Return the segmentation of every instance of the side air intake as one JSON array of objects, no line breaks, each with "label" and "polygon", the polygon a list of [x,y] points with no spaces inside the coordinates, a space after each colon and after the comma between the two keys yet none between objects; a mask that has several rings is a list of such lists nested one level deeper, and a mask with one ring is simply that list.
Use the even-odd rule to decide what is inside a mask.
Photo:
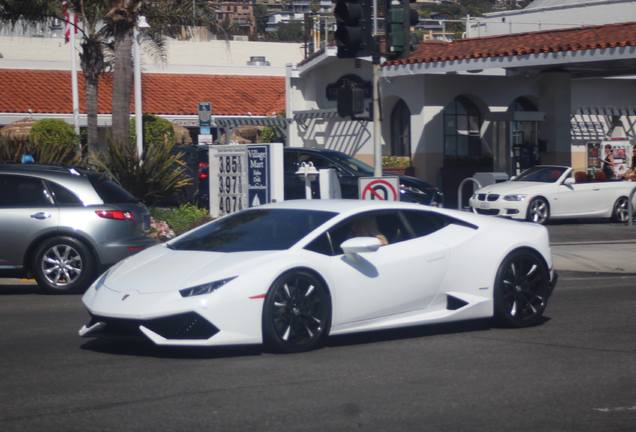
[{"label": "side air intake", "polygon": [[456,297],[447,294],[447,310],[457,310],[468,304],[467,302]]}]

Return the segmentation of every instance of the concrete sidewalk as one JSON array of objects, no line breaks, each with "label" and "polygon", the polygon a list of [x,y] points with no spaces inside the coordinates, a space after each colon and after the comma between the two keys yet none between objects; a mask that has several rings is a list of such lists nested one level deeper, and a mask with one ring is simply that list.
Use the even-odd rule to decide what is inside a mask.
[{"label": "concrete sidewalk", "polygon": [[636,274],[636,242],[630,242],[628,243],[609,243],[554,245],[552,247],[553,261],[554,268],[558,271],[592,272],[607,273]]}]

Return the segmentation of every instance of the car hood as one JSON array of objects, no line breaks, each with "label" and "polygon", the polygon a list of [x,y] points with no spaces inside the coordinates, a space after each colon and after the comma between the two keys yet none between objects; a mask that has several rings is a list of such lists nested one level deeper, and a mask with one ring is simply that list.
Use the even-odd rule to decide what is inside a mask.
[{"label": "car hood", "polygon": [[281,252],[279,251],[259,251],[226,253],[178,250],[172,250],[162,244],[130,257],[113,268],[104,279],[103,284],[110,289],[119,292],[135,292],[143,294],[170,292],[234,276],[255,264],[254,261],[260,261]]},{"label": "car hood", "polygon": [[553,183],[530,182],[516,181],[508,181],[486,186],[478,190],[477,193],[494,193],[502,195],[506,194],[529,193],[540,190]]}]

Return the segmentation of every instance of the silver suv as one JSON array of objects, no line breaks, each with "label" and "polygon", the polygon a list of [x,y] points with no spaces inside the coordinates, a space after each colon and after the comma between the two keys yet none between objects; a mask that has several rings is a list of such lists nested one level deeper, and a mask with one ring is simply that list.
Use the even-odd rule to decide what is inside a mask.
[{"label": "silver suv", "polygon": [[41,165],[0,165],[0,276],[16,276],[33,275],[42,289],[48,293],[77,292],[85,290],[101,271],[120,260],[155,243],[147,235],[150,218],[147,208],[119,185],[98,173],[78,169]]}]

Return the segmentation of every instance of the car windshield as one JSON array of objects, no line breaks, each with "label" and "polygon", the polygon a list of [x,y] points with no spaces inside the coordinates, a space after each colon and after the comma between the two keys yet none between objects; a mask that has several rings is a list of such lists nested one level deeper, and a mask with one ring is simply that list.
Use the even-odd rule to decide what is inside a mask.
[{"label": "car windshield", "polygon": [[169,245],[170,249],[181,250],[219,252],[240,252],[266,250],[283,250],[288,249],[316,228],[337,214],[332,212],[295,209],[256,209],[244,211],[224,217],[188,234],[184,237]]},{"label": "car windshield", "polygon": [[548,183],[552,183],[558,180],[563,174],[567,168],[564,167],[550,166],[537,166],[539,167],[534,167],[527,170],[522,173],[512,181],[540,182]]},{"label": "car windshield", "polygon": [[329,157],[346,166],[353,170],[360,175],[368,176],[372,176],[374,171],[372,167],[362,162],[343,153],[333,152],[334,153],[329,153]]}]

